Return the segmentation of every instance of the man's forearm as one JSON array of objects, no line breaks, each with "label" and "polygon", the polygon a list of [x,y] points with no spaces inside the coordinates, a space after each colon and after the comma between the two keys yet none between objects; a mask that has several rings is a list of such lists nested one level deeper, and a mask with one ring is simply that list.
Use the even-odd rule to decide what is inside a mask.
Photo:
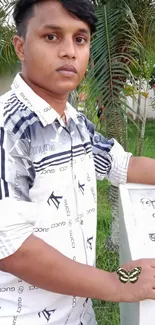
[{"label": "man's forearm", "polygon": [[78,263],[69,259],[41,240],[34,236],[30,236],[25,242],[21,248],[13,255],[5,259],[0,261],[0,269],[5,272],[10,273],[33,285],[46,290],[67,295],[93,298],[110,301],[119,301],[119,291],[117,287],[117,279],[113,273],[106,272],[89,266]]},{"label": "man's forearm", "polygon": [[146,184],[155,185],[155,159],[148,158],[142,157],[131,157],[130,160],[128,169],[128,173],[127,182],[129,183],[133,183]]}]

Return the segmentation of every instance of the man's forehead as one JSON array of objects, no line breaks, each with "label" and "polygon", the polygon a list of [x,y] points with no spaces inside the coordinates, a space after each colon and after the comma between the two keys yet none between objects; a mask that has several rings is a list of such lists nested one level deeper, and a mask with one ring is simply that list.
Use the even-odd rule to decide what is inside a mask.
[{"label": "man's forehead", "polygon": [[89,34],[90,32],[90,28],[87,23],[81,20],[76,16],[66,10],[59,1],[47,1],[39,3],[35,6],[35,14],[33,18],[33,22],[35,26],[36,27],[40,29],[52,29],[52,27],[57,27],[62,29],[66,27],[66,26],[71,27],[71,26],[84,31]]}]

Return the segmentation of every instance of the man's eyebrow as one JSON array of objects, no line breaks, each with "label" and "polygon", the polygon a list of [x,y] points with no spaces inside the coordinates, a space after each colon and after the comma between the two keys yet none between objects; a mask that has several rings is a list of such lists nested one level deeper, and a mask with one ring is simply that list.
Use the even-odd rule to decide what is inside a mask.
[{"label": "man's eyebrow", "polygon": [[78,31],[85,34],[90,35],[90,30],[86,29],[82,28],[84,29],[79,29]]},{"label": "man's eyebrow", "polygon": [[[46,24],[48,25],[44,25],[43,24],[42,29],[46,29],[57,30],[63,31],[63,28],[59,26],[54,25],[50,25]],[[87,35],[90,35],[90,33],[89,29],[84,28],[80,28],[76,31]]]},{"label": "man's eyebrow", "polygon": [[42,28],[45,29],[60,29],[58,30],[63,29],[59,26],[53,25],[50,25],[46,24],[48,25],[43,25]]}]

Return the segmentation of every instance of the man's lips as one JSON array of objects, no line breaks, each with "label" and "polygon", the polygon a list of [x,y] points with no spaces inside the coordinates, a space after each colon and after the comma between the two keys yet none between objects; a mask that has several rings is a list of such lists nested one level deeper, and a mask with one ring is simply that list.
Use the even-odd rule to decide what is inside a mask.
[{"label": "man's lips", "polygon": [[64,72],[68,73],[67,72],[71,74],[76,74],[77,72],[76,68],[74,66],[70,65],[64,65],[60,67],[55,71],[62,72],[66,73]]}]

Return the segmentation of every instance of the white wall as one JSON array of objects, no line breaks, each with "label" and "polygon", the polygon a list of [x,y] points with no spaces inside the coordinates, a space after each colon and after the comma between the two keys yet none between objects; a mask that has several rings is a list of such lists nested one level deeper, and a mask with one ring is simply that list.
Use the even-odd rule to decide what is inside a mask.
[{"label": "white wall", "polygon": [[[155,96],[155,93],[153,89],[150,89],[149,91],[149,95],[147,107],[147,118],[152,119],[152,118],[155,119],[155,110],[152,106],[151,104],[152,100]],[[143,117],[144,115],[144,109],[145,101],[144,97],[142,97],[141,102],[140,116]],[[128,105],[131,107],[133,107],[133,99],[130,97],[128,97]],[[136,113],[137,111],[137,102],[138,96],[135,96],[136,98],[134,105],[134,109]],[[134,118],[136,118],[136,114],[135,116],[131,111],[131,116],[132,114]]]}]

